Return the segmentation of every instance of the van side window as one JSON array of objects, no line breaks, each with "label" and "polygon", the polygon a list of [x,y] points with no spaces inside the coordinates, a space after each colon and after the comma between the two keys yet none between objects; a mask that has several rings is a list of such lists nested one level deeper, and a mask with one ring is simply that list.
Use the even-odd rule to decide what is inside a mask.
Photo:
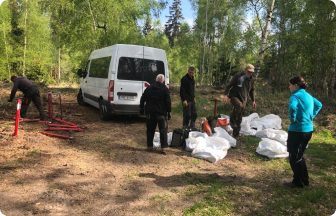
[{"label": "van side window", "polygon": [[91,60],[89,76],[91,77],[100,78],[108,78],[109,67],[110,65],[111,60],[111,56],[107,57],[105,57]]},{"label": "van side window", "polygon": [[118,71],[117,78],[123,80],[145,81],[149,83],[151,83],[155,82],[155,79],[158,74],[165,74],[164,65],[165,64],[161,61],[147,59],[133,58],[125,57],[121,57],[119,60]]},{"label": "van side window", "polygon": [[84,74],[83,78],[86,78],[87,76],[90,63],[90,61],[88,60],[84,70],[83,72]]}]

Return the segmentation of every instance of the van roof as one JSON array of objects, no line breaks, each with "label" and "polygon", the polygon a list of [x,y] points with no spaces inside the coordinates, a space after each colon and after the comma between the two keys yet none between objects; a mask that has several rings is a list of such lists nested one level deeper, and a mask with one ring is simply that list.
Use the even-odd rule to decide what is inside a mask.
[{"label": "van roof", "polygon": [[102,57],[111,56],[113,52],[113,50],[119,48],[124,47],[122,48],[133,47],[143,47],[148,48],[153,50],[157,50],[163,52],[161,51],[165,52],[164,50],[152,47],[143,46],[139,45],[123,44],[117,44],[110,46],[95,50],[91,53],[90,58],[90,59],[94,58],[98,58]]}]

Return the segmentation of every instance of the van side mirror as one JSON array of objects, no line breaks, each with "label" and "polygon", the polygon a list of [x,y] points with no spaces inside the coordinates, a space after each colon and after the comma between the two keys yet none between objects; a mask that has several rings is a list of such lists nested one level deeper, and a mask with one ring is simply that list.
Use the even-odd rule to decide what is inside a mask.
[{"label": "van side mirror", "polygon": [[86,76],[86,71],[85,73],[82,69],[78,69],[77,74],[78,77],[85,78]]}]

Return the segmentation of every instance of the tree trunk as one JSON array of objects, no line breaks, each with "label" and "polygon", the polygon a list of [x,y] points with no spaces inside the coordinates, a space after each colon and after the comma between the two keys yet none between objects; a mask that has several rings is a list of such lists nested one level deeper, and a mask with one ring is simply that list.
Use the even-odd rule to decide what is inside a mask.
[{"label": "tree trunk", "polygon": [[[202,37],[201,32],[203,32],[203,24],[202,26],[202,30],[199,35],[199,48],[198,46],[199,50],[199,64],[201,64],[202,60]],[[199,78],[200,86],[203,80],[203,76],[202,65],[200,65],[200,73]]]},{"label": "tree trunk", "polygon": [[5,28],[5,24],[3,21],[3,34],[5,49],[7,62],[8,74],[8,79],[10,80],[11,75],[10,71],[9,58],[7,47],[6,33]]},{"label": "tree trunk", "polygon": [[268,10],[267,20],[266,24],[265,29],[262,33],[262,40],[259,52],[258,60],[255,66],[255,76],[257,77],[261,67],[261,63],[263,59],[264,55],[264,52],[266,44],[268,34],[270,26],[270,24],[272,16],[274,4],[275,0],[272,0],[269,11]]},{"label": "tree trunk", "polygon": [[230,54],[230,65],[229,72],[226,79],[225,84],[226,86],[228,82],[228,79],[231,73],[232,65],[233,55],[231,51]]},{"label": "tree trunk", "polygon": [[[207,43],[206,44],[207,38],[207,25],[208,19],[207,15],[208,9],[208,0],[207,0],[206,9],[206,28],[204,38],[203,54],[202,69],[202,74],[204,71],[204,66],[205,56],[205,52],[206,48],[205,47]],[[203,76],[202,79],[200,80],[200,84],[202,87]]]},{"label": "tree trunk", "polygon": [[[90,0],[87,0],[87,1],[89,8],[90,14],[92,19],[92,23],[94,32],[94,34],[96,37],[97,40],[97,27],[96,23],[92,9]],[[96,43],[96,39],[94,42],[94,45],[97,49]]]},{"label": "tree trunk", "polygon": [[[201,33],[199,33],[199,37],[198,50],[199,50],[198,53],[199,71],[199,82],[201,83],[203,79],[203,74],[201,62],[202,62],[202,37]],[[202,27],[202,32],[203,30],[203,25]]]},{"label": "tree trunk", "polygon": [[[325,97],[328,98],[328,81],[327,83],[328,77],[328,71],[323,69],[322,65],[317,64],[317,71],[319,71],[319,74],[323,74],[323,81],[322,85]],[[319,36],[318,44],[319,42],[318,49],[318,62],[321,63],[322,61],[322,50],[321,33]]]},{"label": "tree trunk", "polygon": [[207,85],[209,85],[209,82],[211,86],[211,76],[210,63],[210,59],[209,61],[211,50],[212,40],[210,34],[209,36],[209,43],[207,43],[207,49],[208,47],[207,52],[207,72],[206,70],[207,76]]},{"label": "tree trunk", "polygon": [[[334,49],[334,55],[332,67],[331,76],[331,93],[332,97],[334,95],[335,81],[336,71],[335,73],[336,69],[336,25],[335,26],[335,34]],[[336,22],[334,23],[336,24]]]},{"label": "tree trunk", "polygon": [[25,30],[24,35],[25,33],[24,40],[24,49],[23,53],[24,51],[23,56],[23,70],[22,75],[25,76],[25,62],[26,58],[27,42],[27,21],[28,9],[28,5],[27,0],[25,1],[26,3],[25,13],[24,24],[24,28]]},{"label": "tree trunk", "polygon": [[58,53],[58,79],[60,83],[61,75],[61,48],[59,44]]}]

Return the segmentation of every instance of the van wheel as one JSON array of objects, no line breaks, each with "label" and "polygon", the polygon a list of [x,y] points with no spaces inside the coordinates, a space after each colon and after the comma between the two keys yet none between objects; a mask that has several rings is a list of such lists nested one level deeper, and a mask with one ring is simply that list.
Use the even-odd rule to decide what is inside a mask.
[{"label": "van wheel", "polygon": [[78,95],[77,93],[77,100],[78,104],[82,106],[86,106],[87,104],[88,103],[84,102],[82,91],[79,91]]},{"label": "van wheel", "polygon": [[99,103],[99,116],[101,120],[105,121],[109,120],[109,117],[105,107],[103,103],[103,100],[100,100]]}]

